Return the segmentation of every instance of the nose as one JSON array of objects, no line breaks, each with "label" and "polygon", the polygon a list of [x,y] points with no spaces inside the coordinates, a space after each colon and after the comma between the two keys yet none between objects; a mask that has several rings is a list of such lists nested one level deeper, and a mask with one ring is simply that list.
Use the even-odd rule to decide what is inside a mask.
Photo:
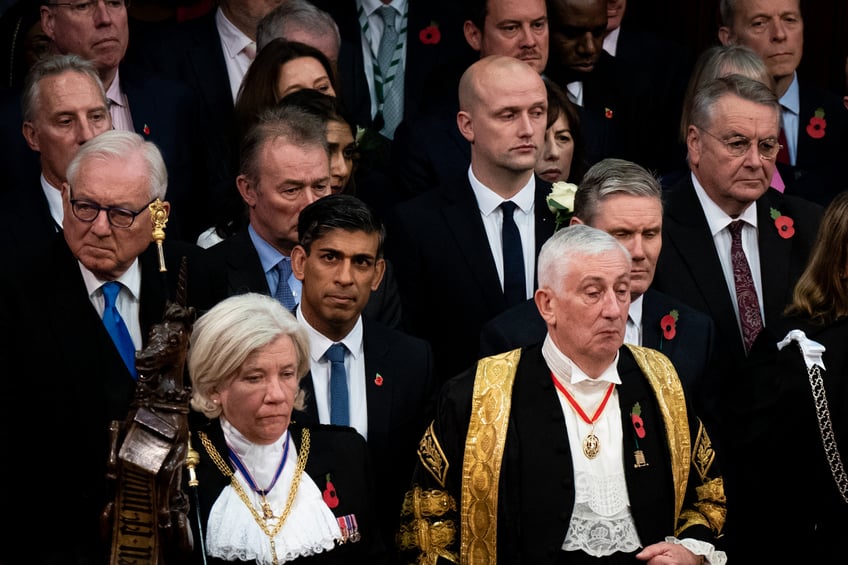
[{"label": "nose", "polygon": [[642,235],[637,233],[633,237],[630,246],[629,250],[631,254],[632,260],[635,261],[643,259],[645,255],[644,254],[643,240]]},{"label": "nose", "polygon": [[578,52],[582,54],[587,56],[591,56],[595,55],[597,51],[595,42],[594,37],[591,32],[586,31],[580,38],[578,42]]},{"label": "nose", "polygon": [[535,47],[537,43],[537,39],[531,28],[531,24],[528,23],[521,26],[520,44],[522,47],[529,48]]},{"label": "nose", "polygon": [[110,11],[106,5],[105,0],[97,0],[95,5],[94,12],[94,20],[97,25],[103,25],[108,24],[112,22],[112,15]]},{"label": "nose", "polygon": [[345,259],[340,261],[336,272],[336,279],[338,284],[343,285],[347,285],[352,284],[353,280],[352,271],[353,273],[353,267],[351,259]]},{"label": "nose", "polygon": [[772,31],[772,39],[775,41],[780,41],[784,40],[787,36],[786,28],[784,22],[778,17],[772,21],[771,29]]},{"label": "nose", "polygon": [[519,136],[523,138],[528,137],[532,137],[535,132],[535,128],[534,123],[531,117],[528,112],[522,112],[519,118]]},{"label": "nose", "polygon": [[87,118],[83,118],[79,123],[77,130],[77,143],[80,145],[91,139],[96,135],[94,126]]},{"label": "nose", "polygon": [[552,129],[546,132],[544,149],[543,152],[543,159],[546,161],[558,161],[561,153],[561,149],[554,139],[555,135]]},{"label": "nose", "polygon": [[268,385],[266,386],[266,390],[264,400],[267,403],[279,403],[284,401],[287,397],[287,390],[283,382],[278,379],[272,378],[268,380]]},{"label": "nose", "polygon": [[614,290],[611,288],[605,291],[602,300],[603,302],[602,315],[609,319],[616,319],[620,317],[622,310],[621,306]]}]

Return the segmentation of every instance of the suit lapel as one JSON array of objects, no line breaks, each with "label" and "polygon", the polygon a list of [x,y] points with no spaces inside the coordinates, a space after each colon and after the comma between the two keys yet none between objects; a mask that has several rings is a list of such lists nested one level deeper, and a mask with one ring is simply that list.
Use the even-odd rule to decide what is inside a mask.
[{"label": "suit lapel", "polygon": [[363,320],[364,324],[363,330],[365,381],[368,415],[369,442],[373,444],[376,437],[390,437],[391,404],[395,382],[386,366],[386,357],[389,352],[387,341],[380,339],[376,339],[374,324],[367,320]]},{"label": "suit lapel", "polygon": [[790,270],[790,262],[793,242],[792,238],[782,238],[770,214],[772,209],[780,212],[781,194],[770,188],[765,195],[756,203],[757,211],[759,250],[765,318],[765,325],[775,322],[780,316],[784,307],[789,301],[791,297]]}]

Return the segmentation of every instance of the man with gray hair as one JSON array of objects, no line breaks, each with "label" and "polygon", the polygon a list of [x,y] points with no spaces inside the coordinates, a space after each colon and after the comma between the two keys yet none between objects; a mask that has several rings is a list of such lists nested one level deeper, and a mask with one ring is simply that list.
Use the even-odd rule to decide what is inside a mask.
[{"label": "man with gray hair", "polygon": [[341,40],[337,24],[330,14],[318,8],[307,0],[283,0],[279,5],[263,17],[257,24],[256,36],[257,48],[261,49],[272,40],[278,38],[303,43],[314,47],[323,53],[331,63],[334,72],[338,73],[338,62]]},{"label": "man with gray hair", "polygon": [[[680,300],[651,288],[656,265],[662,246],[662,192],[658,180],[637,163],[609,157],[597,163],[588,170],[575,194],[572,224],[585,224],[605,231],[620,241],[632,255],[630,301],[624,339],[625,343],[653,348],[661,352],[671,360],[689,397],[695,406],[697,414],[713,429],[719,422],[717,376],[710,372],[715,328],[708,316],[688,306]],[[514,307],[497,316],[483,327],[480,338],[480,355],[485,356],[544,341],[546,326],[532,299]]]},{"label": "man with gray hair", "polygon": [[22,95],[23,135],[30,148],[39,154],[40,170],[40,182],[33,176],[28,183],[15,187],[8,206],[0,212],[0,229],[7,231],[2,243],[11,251],[23,255],[38,254],[61,228],[63,220],[61,189],[65,179],[67,166],[82,144],[97,135],[111,129],[112,124],[105,92],[97,71],[92,63],[75,55],[52,55],[38,61],[27,74]]},{"label": "man with gray hair", "polygon": [[[419,461],[403,506],[400,546],[408,551],[408,562],[438,562],[439,556],[454,561],[461,551],[475,563],[629,563],[637,560],[687,564],[724,564],[726,556],[714,546],[724,526],[724,494],[707,432],[693,412],[671,362],[653,349],[623,344],[630,297],[631,264],[629,251],[608,233],[579,223],[559,230],[545,242],[538,259],[539,285],[533,299],[548,329],[542,343],[480,359],[477,364],[446,383],[440,394],[435,418],[419,442]],[[417,534],[429,530],[429,540]],[[444,527],[452,519],[456,529]]]},{"label": "man with gray hair", "polygon": [[[102,562],[104,551],[99,518],[111,496],[107,481],[110,422],[126,418],[137,384],[135,353],[145,347],[151,327],[161,321],[167,299],[174,299],[182,259],[187,259],[190,306],[208,307],[193,268],[202,249],[173,239],[163,243],[164,266],[151,234],[171,207],[166,198],[167,172],[159,149],[136,133],[110,129],[83,144],[67,168],[67,181],[62,184],[63,228],[43,254],[7,267],[0,278],[0,358],[7,366],[15,359],[37,363],[38,387],[52,392],[39,398],[38,430],[51,430],[65,439],[50,442],[50,457],[61,464],[62,487],[53,487],[57,469],[54,465],[34,465],[26,473],[44,489],[3,489],[1,505],[18,517],[3,533],[1,561],[7,563],[41,562],[45,563]],[[43,457],[44,439],[33,427],[18,425],[32,418],[32,406],[15,400],[32,393],[32,379],[10,379],[2,419],[2,442],[28,462]],[[63,509],[63,526],[40,542],[35,557],[32,548],[16,543],[43,508],[55,504]],[[7,475],[11,466],[3,466],[0,479],[16,481]]]}]

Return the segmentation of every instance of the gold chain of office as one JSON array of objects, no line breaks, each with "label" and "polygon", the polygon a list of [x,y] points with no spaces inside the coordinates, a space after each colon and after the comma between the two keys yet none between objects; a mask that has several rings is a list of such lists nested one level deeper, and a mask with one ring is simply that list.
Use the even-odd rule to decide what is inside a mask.
[{"label": "gold chain of office", "polygon": [[269,529],[264,516],[260,515],[252,503],[232,470],[222,457],[203,431],[198,434],[205,449],[210,457],[222,473],[231,480],[231,485],[239,497],[250,511],[256,523],[269,539],[273,558],[273,565],[278,565],[275,539],[289,515],[292,509],[303,471],[304,471],[310,448],[310,438],[309,429],[303,428],[301,443],[292,483],[285,506],[274,529]]}]

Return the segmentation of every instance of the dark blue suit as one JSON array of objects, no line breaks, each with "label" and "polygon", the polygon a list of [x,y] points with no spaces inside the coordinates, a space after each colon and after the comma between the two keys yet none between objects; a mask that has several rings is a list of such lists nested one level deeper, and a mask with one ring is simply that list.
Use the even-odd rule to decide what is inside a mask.
[{"label": "dark blue suit", "polygon": [[[364,318],[363,334],[368,418],[368,445],[376,477],[379,519],[387,542],[393,540],[403,496],[415,464],[417,442],[431,418],[436,389],[433,377],[432,354],[430,345],[425,341],[389,328],[376,321]],[[306,393],[306,410],[293,416],[298,421],[310,425],[318,423],[318,413],[311,373],[301,380],[301,387]]]},{"label": "dark blue suit", "polygon": [[[388,221],[387,254],[394,263],[403,303],[404,329],[429,341],[433,347],[437,380],[443,382],[476,362],[480,330],[482,325],[508,307],[489,245],[476,199],[465,171],[464,176],[399,205]],[[551,185],[537,178],[535,205],[535,255],[554,231],[554,218],[544,201]]]}]

